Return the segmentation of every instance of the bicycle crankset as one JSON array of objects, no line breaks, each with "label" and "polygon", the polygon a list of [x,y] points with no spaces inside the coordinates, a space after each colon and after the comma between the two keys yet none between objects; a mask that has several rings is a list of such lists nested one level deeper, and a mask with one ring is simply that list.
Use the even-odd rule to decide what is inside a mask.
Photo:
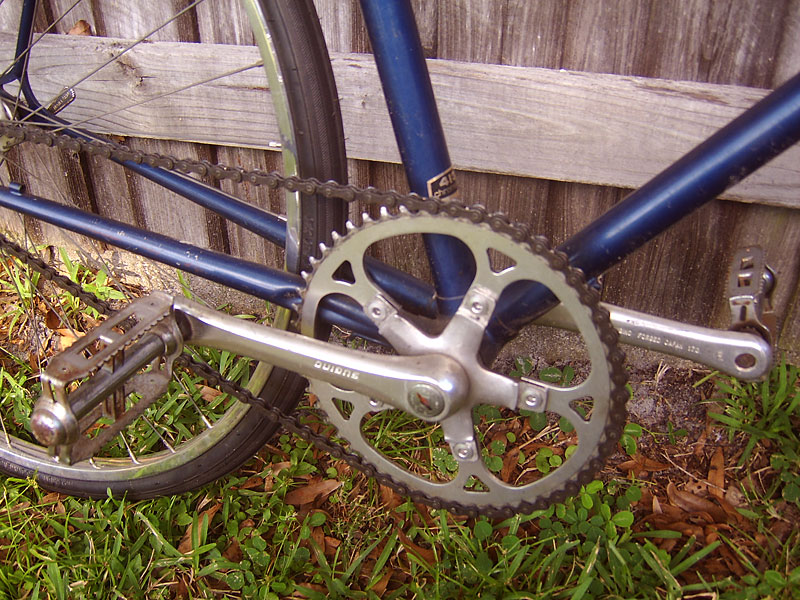
[{"label": "bicycle crankset", "polygon": [[[323,249],[322,258],[306,276],[307,284],[301,315],[301,330],[310,336],[317,324],[319,304],[329,295],[341,295],[357,303],[399,355],[444,355],[454,360],[468,380],[468,391],[460,395],[457,405],[440,389],[422,383],[407,391],[409,397],[388,403],[356,392],[345,378],[335,384],[312,378],[309,386],[329,421],[353,451],[389,479],[437,505],[459,510],[521,512],[543,507],[578,491],[579,486],[589,481],[615,446],[625,419],[626,377],[616,335],[595,291],[587,287],[580,272],[573,269],[540,238],[518,242],[486,225],[438,214],[401,212],[391,216],[384,208],[381,218],[375,222],[365,215],[363,228],[348,227],[349,233]],[[484,332],[503,293],[525,281],[545,285],[567,311],[584,341],[590,372],[577,384],[563,387],[540,380],[512,377],[492,370],[478,358]],[[442,234],[459,238],[475,262],[475,275],[456,312],[443,323],[407,315],[395,300],[371,278],[363,260],[372,246],[389,238],[411,234]],[[521,411],[541,426],[536,431],[520,418]],[[519,458],[541,454],[546,463]],[[387,434],[393,425],[399,431]]]}]

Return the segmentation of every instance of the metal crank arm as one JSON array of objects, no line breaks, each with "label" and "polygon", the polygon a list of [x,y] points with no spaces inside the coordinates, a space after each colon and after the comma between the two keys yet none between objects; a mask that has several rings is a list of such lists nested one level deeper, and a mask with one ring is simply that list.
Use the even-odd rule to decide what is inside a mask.
[{"label": "metal crank arm", "polygon": [[267,327],[223,314],[182,298],[174,298],[174,309],[187,343],[222,349],[263,361],[313,379],[324,381],[342,389],[353,391],[390,406],[409,412],[429,421],[439,421],[458,411],[469,391],[468,377],[458,362],[444,355],[432,353],[416,356],[377,355],[350,349],[282,330]]},{"label": "metal crank arm", "polygon": [[[375,401],[407,411],[429,421],[443,420],[459,410],[468,394],[470,381],[461,366],[454,360],[441,354],[432,353],[416,356],[377,355],[344,348],[298,334],[267,327],[216,312],[191,301],[158,292],[131,303],[51,360],[42,377],[43,391],[34,408],[31,425],[34,434],[61,462],[72,463],[91,457],[165,392],[172,375],[172,364],[186,343],[208,346],[244,355],[367,396]],[[109,417],[112,423],[95,432],[94,428],[100,417]]]},{"label": "metal crank arm", "polygon": [[[620,334],[620,342],[694,361],[744,380],[754,380],[762,378],[772,366],[772,347],[764,338],[757,334],[744,331],[724,331],[686,324],[603,303],[603,307],[609,311],[611,322]],[[537,324],[571,330],[575,327],[568,313],[562,306],[558,306],[536,321]]]}]

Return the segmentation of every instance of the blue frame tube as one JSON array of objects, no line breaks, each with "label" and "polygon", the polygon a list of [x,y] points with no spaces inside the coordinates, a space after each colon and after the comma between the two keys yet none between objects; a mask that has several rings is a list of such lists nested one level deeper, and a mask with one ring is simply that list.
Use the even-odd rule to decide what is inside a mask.
[{"label": "blue frame tube", "polygon": [[[594,278],[657,235],[663,232],[693,211],[723,192],[800,140],[800,74],[798,74],[679,160],[557,248],[566,253],[572,266],[581,269],[588,279]],[[499,345],[513,335],[525,324],[552,306],[554,300],[551,294],[539,285],[534,285],[502,299],[488,334]]]},{"label": "blue frame tube", "polygon": [[[411,190],[423,196],[430,195],[428,182],[449,171],[452,167],[413,11],[409,0],[360,0],[361,6],[401,157]],[[440,310],[446,314],[454,312],[473,277],[474,271],[463,267],[466,254],[463,244],[451,237],[427,235],[425,241],[438,298]]]},{"label": "blue frame tube", "polygon": [[[111,159],[126,168],[199,205],[208,209],[277,245],[284,247],[286,242],[286,221],[281,217],[222,192],[188,176],[168,171],[145,164]],[[69,130],[69,135],[76,135],[75,131]],[[77,136],[81,135],[78,131]]]},{"label": "blue frame tube", "polygon": [[[0,206],[148,258],[296,311],[301,302],[301,291],[306,284],[300,276],[178,241],[168,237],[96,215],[90,215],[79,209],[35,196],[22,193],[18,190],[0,187]],[[321,317],[329,323],[354,331],[366,339],[381,341],[377,330],[358,305],[338,297],[325,298],[320,309]]]},{"label": "blue frame tube", "polygon": [[273,269],[214,251],[205,249],[117,221],[96,215],[89,214],[79,209],[7,188],[0,188],[0,206],[35,218],[57,226],[216,282],[289,308],[295,308],[301,301],[299,292],[305,284],[299,275]]}]

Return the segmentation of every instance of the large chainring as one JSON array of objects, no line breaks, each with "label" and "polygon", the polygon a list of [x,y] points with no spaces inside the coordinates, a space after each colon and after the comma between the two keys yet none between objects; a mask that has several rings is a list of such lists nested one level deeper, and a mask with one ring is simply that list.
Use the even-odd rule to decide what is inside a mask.
[{"label": "large chainring", "polygon": [[[584,285],[581,272],[568,268],[567,256],[550,250],[543,238],[531,236],[525,224],[511,221],[502,213],[489,213],[484,207],[378,190],[336,183],[282,176],[278,172],[248,171],[239,168],[131,150],[121,145],[99,140],[82,140],[29,125],[0,121],[0,132],[14,144],[25,141],[123,161],[129,160],[183,173],[195,173],[216,179],[322,195],[362,204],[441,214],[442,221],[431,221],[434,232],[449,231],[447,223],[478,223],[468,236],[474,241],[490,235],[517,243],[527,254],[521,264],[526,265],[533,255],[545,260],[534,269],[558,272],[571,290],[565,295],[572,300],[573,310],[591,315],[591,325],[581,318],[583,333],[594,339],[589,343],[598,355],[602,347],[606,362],[592,358],[592,374],[602,369],[611,382],[602,397],[597,397],[587,426],[579,424],[580,413],[568,410],[583,432],[582,453],[571,456],[565,465],[569,470],[558,469],[559,478],[548,476],[535,485],[526,486],[523,494],[492,479],[493,475],[484,469],[473,466],[471,470],[490,482],[490,490],[477,494],[453,484],[431,485],[423,478],[408,475],[359,440],[362,436],[356,418],[338,419],[340,432],[350,422],[351,436],[364,454],[350,452],[334,440],[314,431],[296,415],[285,414],[204,365],[190,360],[185,354],[177,359],[183,364],[189,362],[193,370],[241,401],[259,407],[289,430],[314,443],[317,447],[414,499],[461,513],[483,514],[498,518],[542,508],[575,492],[601,466],[603,457],[612,451],[625,420],[624,355],[616,346],[617,337],[605,310],[599,307],[599,294]],[[92,297],[66,278],[58,275],[38,257],[0,236],[0,247],[103,313],[110,311],[107,304]],[[326,294],[324,270],[317,269],[303,315],[306,332],[314,325],[320,293]],[[333,399],[348,392],[312,383],[312,387],[329,409],[342,406]],[[354,249],[352,234],[325,251],[325,255],[341,254],[340,245],[347,243],[348,252],[360,256]],[[362,412],[368,400],[350,395]],[[465,412],[460,419],[460,430],[467,430]],[[594,443],[588,441],[587,428],[593,432]],[[370,402],[371,413],[382,407]],[[575,307],[575,293],[584,308]],[[368,281],[361,269],[359,282]],[[336,258],[326,261],[328,271]],[[366,289],[356,285],[350,289]],[[532,391],[542,393],[534,385]],[[461,471],[469,472],[469,465]]]},{"label": "large chainring", "polygon": [[[563,256],[551,251],[540,237],[518,242],[487,224],[449,217],[446,212],[434,215],[404,211],[392,216],[385,209],[377,222],[365,216],[363,228],[348,227],[348,235],[336,239],[308,275],[301,316],[301,331],[310,335],[317,325],[320,302],[331,294],[343,296],[358,304],[397,354],[414,355],[444,353],[457,360],[470,379],[469,399],[436,426],[406,419],[402,426],[414,441],[401,452],[399,439],[385,435],[390,423],[398,423],[397,411],[357,393],[313,379],[309,388],[329,421],[354,452],[392,481],[440,506],[475,512],[523,512],[540,508],[577,492],[581,485],[591,480],[615,446],[625,420],[626,380],[622,356],[606,312],[598,305],[599,295],[585,284],[582,274],[568,266]],[[568,309],[583,339],[590,369],[580,383],[566,387],[523,378],[516,380],[485,367],[478,356],[486,327],[503,292],[519,287],[522,281],[542,284]],[[372,246],[393,237],[413,234],[443,234],[459,238],[475,262],[475,275],[454,316],[437,325],[406,313],[368,273],[364,260]],[[549,448],[547,465],[535,472],[515,470],[502,456],[493,458],[489,433],[477,426],[479,407],[495,406],[503,424],[519,418],[520,409],[548,416],[548,432],[535,439],[531,431],[528,449],[515,449],[514,457],[533,448]],[[435,457],[429,464],[451,464],[451,469],[421,467],[421,454]],[[555,426],[559,419],[569,421],[569,434]],[[431,398],[419,397],[427,405]]]}]

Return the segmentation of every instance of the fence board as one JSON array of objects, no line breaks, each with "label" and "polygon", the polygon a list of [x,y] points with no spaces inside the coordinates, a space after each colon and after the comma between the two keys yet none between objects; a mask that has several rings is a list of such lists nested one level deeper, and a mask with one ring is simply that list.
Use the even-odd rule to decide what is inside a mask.
[{"label": "fence board", "polygon": [[[764,90],[743,87],[660,80],[593,73],[432,61],[430,67],[454,161],[457,168],[629,188],[637,187],[766,94]],[[264,112],[263,77],[256,69],[171,95],[196,81],[196,72],[208,73],[207,80],[259,61],[255,48],[206,44],[151,43],[137,48],[125,55],[129,71],[119,85],[103,80],[82,92],[82,98],[67,109],[65,116],[78,119],[89,118],[99,110],[104,113],[103,126],[118,135],[141,135],[146,131],[159,138],[255,147],[280,144],[278,132]],[[372,59],[363,55],[335,55],[334,62],[351,157],[396,162],[398,157]],[[763,170],[726,193],[727,198],[778,205],[799,206],[795,191],[800,185],[800,148],[791,149]],[[42,88],[55,95],[62,84],[46,80],[54,68],[61,74],[91,66],[98,43],[110,49],[123,46],[119,41],[55,35],[37,47],[35,79],[41,73]],[[134,106],[138,97],[158,97],[144,105]],[[8,38],[2,48],[8,53]]]}]

